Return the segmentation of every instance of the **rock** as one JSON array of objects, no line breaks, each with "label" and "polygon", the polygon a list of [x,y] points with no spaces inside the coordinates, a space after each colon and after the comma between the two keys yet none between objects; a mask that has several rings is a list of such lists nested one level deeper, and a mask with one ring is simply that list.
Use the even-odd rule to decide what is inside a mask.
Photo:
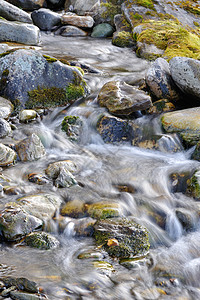
[{"label": "rock", "polygon": [[0,57],[0,92],[7,98],[18,103],[18,105],[24,106],[27,108],[42,108],[68,105],[77,99],[82,97],[86,94],[87,90],[86,84],[82,77],[82,73],[75,67],[72,67],[62,63],[56,59],[39,53],[39,51],[20,49],[15,51],[3,53]]},{"label": "rock", "polygon": [[68,11],[70,7],[73,7],[73,11],[77,13],[79,15],[83,15],[87,14],[92,15],[96,15],[97,12],[100,6],[100,1],[98,0],[66,0],[65,3],[65,10]]},{"label": "rock", "polygon": [[44,147],[40,139],[37,135],[33,133],[32,135],[27,138],[26,138],[17,144],[15,146],[17,152],[21,161],[32,161],[37,160],[41,158],[46,155],[46,152]]},{"label": "rock", "polygon": [[134,137],[134,132],[133,128],[130,123],[126,120],[118,119],[120,118],[105,115],[100,118],[97,124],[97,129],[105,143],[122,143],[126,142],[131,143]]},{"label": "rock", "polygon": [[53,249],[58,247],[60,243],[59,242],[54,236],[48,233],[44,232],[33,232],[26,236],[25,241],[26,245],[31,246],[29,247],[37,248],[41,250],[46,250]]},{"label": "rock", "polygon": [[12,4],[25,10],[30,11],[41,8],[42,7],[46,5],[46,0],[5,0],[8,2]]},{"label": "rock", "polygon": [[38,9],[40,10],[36,10],[31,13],[31,16],[34,24],[40,28],[42,30],[47,30],[51,31],[55,25],[58,25],[61,21],[61,17],[59,14],[52,11],[48,9],[42,8]]},{"label": "rock", "polygon": [[9,46],[6,44],[0,44],[0,54],[4,53],[5,52],[9,49]]},{"label": "rock", "polygon": [[2,118],[0,118],[0,138],[4,138],[5,137],[11,133],[11,127],[9,123],[5,120]]},{"label": "rock", "polygon": [[193,175],[187,182],[187,187],[186,194],[193,197],[197,200],[199,201],[200,199],[200,170],[196,170]]},{"label": "rock", "polygon": [[48,167],[45,171],[46,175],[53,179],[55,179],[59,176],[61,169],[65,169],[67,171],[72,172],[72,173],[77,171],[78,169],[77,165],[73,162],[69,160],[64,160],[66,161],[61,161],[52,163],[48,165]]},{"label": "rock", "polygon": [[35,294],[26,293],[21,291],[12,291],[11,290],[10,295],[12,299],[21,300],[44,300],[48,298],[45,295]]},{"label": "rock", "polygon": [[128,23],[123,15],[117,14],[119,15],[115,15],[114,19],[114,23],[116,28],[116,32],[113,35],[112,40],[112,44],[117,46],[120,47],[133,47],[135,44],[135,42],[132,35],[132,29],[129,23]]},{"label": "rock", "polygon": [[115,270],[113,266],[109,263],[105,261],[101,261],[97,260],[99,261],[94,261],[93,264],[93,266],[97,269],[101,271],[101,273],[110,277],[113,271],[114,273],[115,271]]},{"label": "rock", "polygon": [[191,158],[195,160],[200,161],[200,141],[198,142],[197,143],[195,147],[193,154],[192,152],[192,157]]},{"label": "rock", "polygon": [[195,216],[195,213],[187,209],[183,208],[177,208],[175,212],[177,217],[183,228],[185,230],[188,232],[189,231],[194,231],[196,229],[198,217],[197,218],[197,213]]},{"label": "rock", "polygon": [[57,196],[49,194],[37,194],[39,195],[35,195],[27,196],[17,199],[17,204],[24,210],[28,213],[38,218],[44,222],[45,222],[51,219],[59,209],[61,204],[61,199]]},{"label": "rock", "polygon": [[2,277],[1,279],[7,288],[14,286],[16,288],[20,290],[23,290],[30,293],[38,293],[38,289],[37,284],[33,281],[31,281],[25,278],[21,277],[12,277],[8,276],[6,277]]},{"label": "rock", "polygon": [[[120,218],[113,218],[115,219],[98,220],[95,226],[95,230],[94,237],[98,246],[103,245],[104,249],[107,251],[110,256],[118,258],[130,258],[136,256],[145,256],[148,252],[149,246],[148,235],[146,229],[140,225],[139,225],[130,219]],[[116,243],[108,243],[108,241],[114,239]]]},{"label": "rock", "polygon": [[173,103],[166,99],[162,99],[160,100],[159,100],[155,102],[154,101],[152,105],[147,111],[147,113],[150,114],[160,114],[166,112],[174,111],[175,109],[175,107]]},{"label": "rock", "polygon": [[8,119],[12,112],[13,112],[13,108],[14,108],[12,103],[8,100],[2,97],[0,97],[0,117],[6,119]]},{"label": "rock", "polygon": [[64,188],[68,188],[74,185],[78,184],[75,178],[68,170],[63,167],[63,169],[61,166],[59,173],[59,174],[55,181],[55,186],[57,187]]},{"label": "rock", "polygon": [[73,13],[64,13],[66,14],[62,15],[61,20],[62,24],[67,24],[75,26],[80,27],[90,28],[93,27],[94,23],[94,19],[90,16],[79,16]]},{"label": "rock", "polygon": [[146,83],[150,89],[151,92],[159,99],[163,98],[171,100],[178,100],[179,96],[177,89],[174,83],[170,73],[169,64],[166,60],[162,58],[159,58],[154,61],[151,66],[148,70],[146,74],[145,79]]},{"label": "rock", "polygon": [[86,32],[81,29],[74,26],[66,25],[67,26],[63,26],[62,29],[61,36],[66,36],[64,37],[73,36],[87,36],[87,32]]},{"label": "rock", "polygon": [[32,23],[32,21],[30,15],[17,7],[11,4],[6,1],[2,0],[0,0],[0,16],[6,19],[11,21],[15,21],[27,23]]},{"label": "rock", "polygon": [[91,237],[93,235],[94,231],[94,226],[96,222],[97,221],[89,217],[85,217],[81,219],[76,219],[74,226],[74,230],[76,234],[76,236],[87,236]]},{"label": "rock", "polygon": [[112,35],[114,31],[113,27],[110,24],[106,23],[101,23],[103,24],[99,24],[94,27],[92,33],[91,32],[91,37],[96,38],[103,38],[112,36]]},{"label": "rock", "polygon": [[0,220],[0,224],[2,228],[2,232],[5,239],[9,241],[15,241],[20,239],[34,230],[36,230],[42,227],[43,221],[38,218],[26,212],[21,206],[11,202],[6,205],[6,206],[1,212]]},{"label": "rock", "polygon": [[144,110],[150,107],[151,105],[151,98],[143,91],[137,89],[121,81],[110,81],[105,84],[100,91],[97,99],[100,106],[106,107],[109,111],[109,112],[114,114],[117,115],[126,115],[130,114],[139,110]]},{"label": "rock", "polygon": [[137,50],[136,54],[140,57],[149,60],[154,60],[159,57],[163,55],[164,54],[164,50],[158,48],[156,45],[153,44],[141,43],[139,40],[136,45],[137,49]]},{"label": "rock", "polygon": [[3,167],[8,166],[14,163],[17,157],[16,152],[10,148],[0,143],[0,167]]},{"label": "rock", "polygon": [[69,201],[62,207],[61,211],[61,215],[66,216],[68,216],[72,218],[80,218],[85,216],[86,215],[85,208],[85,203],[80,200],[71,200],[73,201]]},{"label": "rock", "polygon": [[31,173],[29,174],[28,175],[28,180],[31,182],[35,183],[39,185],[43,185],[49,183],[49,180],[45,175],[41,174]]},{"label": "rock", "polygon": [[25,109],[26,110],[21,110],[19,113],[19,121],[22,122],[27,122],[35,119],[37,115],[37,112],[35,110],[31,110]]},{"label": "rock", "polygon": [[166,132],[172,133],[179,133],[184,141],[191,145],[195,145],[200,139],[200,118],[199,120],[200,108],[199,107],[187,109],[171,112],[165,113],[161,118],[162,125]]},{"label": "rock", "polygon": [[71,141],[79,142],[80,140],[81,135],[82,131],[83,123],[81,119],[77,116],[65,116],[61,124],[61,127],[62,131],[66,132],[66,133],[68,137]]},{"label": "rock", "polygon": [[34,25],[30,24],[6,21],[7,20],[0,19],[0,25],[1,29],[0,34],[0,42],[6,41],[7,42],[15,42],[30,45],[38,45],[40,36],[39,33],[39,28]]},{"label": "rock", "polygon": [[121,209],[120,204],[116,202],[112,202],[102,201],[103,202],[99,202],[91,204],[85,204],[85,209],[88,214],[91,218],[98,219],[105,219],[109,218],[118,217],[121,215]]},{"label": "rock", "polygon": [[170,60],[169,66],[170,66],[171,75],[174,81],[181,90],[186,93],[194,96],[198,98],[200,98],[200,62],[197,60],[186,57],[175,57]]}]

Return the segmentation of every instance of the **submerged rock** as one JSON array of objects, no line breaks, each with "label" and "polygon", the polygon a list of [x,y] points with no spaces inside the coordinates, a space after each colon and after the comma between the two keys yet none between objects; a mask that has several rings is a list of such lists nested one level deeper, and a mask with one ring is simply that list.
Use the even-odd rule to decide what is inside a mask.
[{"label": "submerged rock", "polygon": [[26,236],[25,241],[26,245],[31,246],[29,247],[37,248],[41,250],[46,250],[53,249],[58,247],[60,243],[59,242],[54,236],[48,233],[44,232],[33,232]]},{"label": "submerged rock", "polygon": [[2,277],[0,278],[3,283],[5,284],[6,288],[13,286],[16,288],[20,290],[23,290],[30,293],[38,293],[38,288],[37,284],[33,281],[28,280],[27,278],[19,277],[12,277],[8,276],[6,277]]},{"label": "submerged rock", "polygon": [[85,208],[85,203],[80,200],[71,200],[73,201],[69,201],[62,207],[61,211],[61,215],[66,216],[68,216],[72,218],[80,218],[85,216],[86,215]]},{"label": "submerged rock", "polygon": [[84,96],[87,90],[85,82],[82,77],[82,73],[76,68],[62,63],[56,59],[42,54],[34,50],[19,49],[19,50],[6,52],[0,55],[0,73],[1,81],[0,79],[1,94],[12,101],[19,105],[24,106],[27,108],[41,108],[68,105],[77,99]]},{"label": "submerged rock", "polygon": [[182,91],[186,93],[194,96],[200,99],[200,64],[199,60],[192,59],[187,57],[175,57],[171,59],[169,64],[171,73],[173,79],[177,85]]},{"label": "submerged rock", "polygon": [[[0,42],[4,41],[9,42],[15,42],[30,45],[38,45],[40,40],[40,37],[39,28],[34,25],[30,24],[15,22],[11,22],[6,20],[0,19],[0,25],[1,29],[0,34]],[[1,75],[1,71],[0,69],[0,73]]]},{"label": "submerged rock", "polygon": [[15,151],[8,147],[3,144],[0,143],[0,165],[1,167],[8,166],[14,163],[17,157],[17,155]]},{"label": "submerged rock", "polygon": [[6,19],[11,21],[15,21],[27,23],[32,23],[32,21],[30,15],[21,9],[7,2],[10,2],[8,1],[0,0],[0,16]]},{"label": "submerged rock", "polygon": [[152,93],[159,99],[163,98],[171,100],[178,100],[179,96],[178,92],[177,94],[177,89],[174,83],[170,73],[169,63],[164,59],[163,58],[159,58],[154,61],[151,66],[148,70],[145,77],[145,80]]},{"label": "submerged rock", "polygon": [[130,219],[120,218],[113,218],[115,219],[98,220],[95,226],[95,231],[94,236],[96,241],[99,246],[103,245],[104,249],[107,251],[110,256],[120,258],[127,258],[137,256],[143,256],[147,254],[149,249],[149,244],[147,230]]},{"label": "submerged rock", "polygon": [[32,18],[35,25],[39,27],[42,30],[52,30],[52,28],[56,25],[58,25],[61,21],[61,17],[59,14],[52,11],[48,9],[42,8],[41,9],[33,11],[31,15]]},{"label": "submerged rock", "polygon": [[195,145],[200,139],[200,118],[199,120],[200,108],[198,107],[194,108],[193,108],[176,111],[167,113],[164,114],[161,118],[162,125],[166,132],[173,133],[179,133],[184,141],[191,145]]},{"label": "submerged rock", "polygon": [[40,139],[37,135],[33,133],[32,135],[27,138],[26,138],[17,144],[15,146],[17,152],[21,161],[32,161],[37,160],[41,158],[46,155],[46,152],[44,147]]},{"label": "submerged rock", "polygon": [[117,115],[128,115],[139,110],[144,110],[150,107],[151,105],[151,98],[143,91],[137,89],[129,85],[124,82],[118,81],[110,81],[105,84],[100,91],[97,99],[100,106],[106,107],[109,111],[111,113]]}]

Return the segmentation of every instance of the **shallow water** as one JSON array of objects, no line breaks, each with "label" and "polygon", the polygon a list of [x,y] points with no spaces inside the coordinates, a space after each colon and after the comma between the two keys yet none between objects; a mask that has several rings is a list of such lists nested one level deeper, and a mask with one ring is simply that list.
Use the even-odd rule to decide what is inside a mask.
[{"label": "shallow water", "polygon": [[[110,39],[72,38],[55,37],[50,35],[43,34],[40,51],[53,56],[86,64],[99,71],[99,73],[87,73],[84,77],[92,92],[85,101],[75,104],[67,110],[60,108],[54,110],[38,122],[20,126],[16,129],[14,139],[21,139],[31,132],[38,133],[47,151],[47,157],[36,162],[24,163],[19,162],[14,166],[6,169],[3,173],[11,179],[12,185],[20,186],[20,194],[15,196],[1,195],[1,204],[12,201],[24,195],[44,192],[60,194],[65,201],[76,198],[93,202],[104,200],[118,201],[121,205],[124,216],[133,216],[137,222],[147,227],[151,243],[150,254],[146,259],[135,261],[125,266],[120,264],[103,253],[103,259],[113,265],[113,269],[95,269],[91,259],[82,260],[77,257],[82,252],[95,249],[95,244],[93,238],[77,238],[74,234],[74,222],[70,217],[63,232],[58,234],[58,226],[56,220],[46,227],[61,241],[61,248],[49,251],[43,251],[17,245],[1,245],[1,257],[0,274],[5,275],[22,276],[35,281],[42,286],[50,299],[191,299],[200,299],[200,236],[199,217],[200,205],[191,198],[185,196],[178,190],[173,191],[173,183],[169,180],[170,174],[187,172],[191,173],[199,166],[199,162],[190,160],[190,150],[174,153],[167,153],[142,149],[126,145],[113,145],[105,144],[97,132],[95,126],[99,116],[106,110],[98,107],[95,98],[99,90],[106,81],[120,79],[137,86],[142,80],[149,63],[136,57],[132,49],[118,48],[112,45]],[[49,184],[41,186],[31,183],[27,179],[27,174],[35,172],[43,173],[49,163],[70,158],[80,167],[76,178],[81,188],[76,187],[61,189],[54,187]],[[84,121],[84,134],[82,134],[80,144],[76,144],[69,141],[61,130],[60,125],[65,115],[77,115]],[[193,227],[191,232],[186,232],[179,221],[174,211],[178,208],[184,208],[191,212],[191,216]],[[145,116],[136,120],[141,127],[148,127],[151,133],[158,134],[163,133],[157,118],[149,118]],[[126,185],[136,192],[118,191],[116,185]]]}]

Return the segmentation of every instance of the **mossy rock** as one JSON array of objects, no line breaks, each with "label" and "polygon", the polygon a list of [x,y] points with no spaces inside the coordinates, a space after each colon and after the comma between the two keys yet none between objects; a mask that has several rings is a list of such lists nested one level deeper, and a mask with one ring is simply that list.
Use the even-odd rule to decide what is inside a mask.
[{"label": "mossy rock", "polygon": [[122,31],[114,33],[112,40],[112,44],[119,47],[133,47],[135,44],[135,42],[133,38],[132,33],[125,31]]},{"label": "mossy rock", "polygon": [[81,120],[78,116],[65,116],[61,124],[61,128],[66,134],[71,141],[76,141],[76,142],[80,141],[80,137],[82,129],[83,124]]},{"label": "mossy rock", "polygon": [[174,111],[175,109],[175,107],[173,103],[166,99],[162,99],[160,100],[159,100],[153,103],[152,105],[147,111],[148,114],[160,114],[166,112]]},{"label": "mossy rock", "polygon": [[102,246],[107,251],[110,256],[118,258],[130,258],[136,256],[143,256],[147,254],[149,249],[149,243],[147,230],[142,226],[136,223],[132,219],[122,218],[113,218],[115,219],[98,220],[95,226],[95,230],[94,237],[96,241],[97,245]]},{"label": "mossy rock", "polygon": [[115,202],[109,202],[104,201],[100,202],[91,204],[87,204],[86,203],[85,208],[89,216],[96,219],[104,219],[116,217],[119,217],[121,213],[120,211],[121,209],[119,203]]},{"label": "mossy rock", "polygon": [[186,194],[193,197],[197,200],[199,201],[200,199],[200,170],[197,170],[193,175],[187,182],[187,187]]},{"label": "mossy rock", "polygon": [[197,143],[191,158],[195,160],[200,161],[200,142]]},{"label": "mossy rock", "polygon": [[83,202],[79,200],[68,201],[62,208],[61,211],[61,215],[66,216],[68,216],[74,218],[80,218],[85,216],[86,215],[84,202]]},{"label": "mossy rock", "polygon": [[44,232],[35,232],[33,233],[32,233],[27,236],[26,235],[25,241],[26,245],[31,246],[29,247],[37,248],[41,250],[45,250],[57,248],[59,245],[59,241],[53,236],[48,233]]}]

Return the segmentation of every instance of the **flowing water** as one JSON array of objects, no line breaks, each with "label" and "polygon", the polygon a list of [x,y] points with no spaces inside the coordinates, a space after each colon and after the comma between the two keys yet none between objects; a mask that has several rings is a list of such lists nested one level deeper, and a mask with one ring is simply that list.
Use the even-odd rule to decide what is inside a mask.
[{"label": "flowing water", "polygon": [[[170,175],[176,173],[182,174],[191,173],[199,166],[199,162],[190,160],[191,150],[172,153],[147,150],[127,145],[115,145],[105,144],[96,130],[95,125],[100,115],[105,112],[105,108],[99,108],[96,101],[96,95],[105,82],[118,79],[123,80],[136,86],[141,82],[149,65],[147,61],[137,58],[132,49],[125,49],[112,46],[110,39],[72,38],[59,37],[43,34],[40,52],[60,58],[65,58],[91,67],[92,72],[86,73],[84,77],[91,90],[90,95],[82,102],[77,103],[66,110],[62,108],[55,109],[38,122],[19,126],[15,133],[15,139],[21,139],[31,132],[38,133],[47,151],[47,157],[36,162],[24,163],[19,162],[13,167],[7,168],[3,173],[10,179],[12,183],[20,188],[20,196],[44,192],[59,194],[66,201],[70,199],[80,199],[87,201],[113,200],[120,202],[124,216],[133,216],[137,222],[147,227],[151,244],[149,257],[140,260],[136,260],[123,265],[110,258],[104,253],[104,259],[112,265],[114,269],[96,269],[90,259],[78,259],[78,255],[86,251],[95,250],[95,244],[91,237],[79,238],[74,235],[74,221],[68,217],[63,233],[58,233],[58,225],[56,221],[48,225],[48,229],[61,241],[61,246],[57,249],[49,251],[43,251],[26,247],[2,244],[1,249],[1,262],[0,273],[5,275],[22,276],[35,281],[42,286],[50,299],[192,299],[200,299],[200,235],[199,220],[200,204],[193,199],[181,193],[181,188],[176,188],[176,181],[170,180]],[[37,185],[27,180],[27,174],[37,172],[43,173],[49,162],[70,159],[80,165],[80,172],[75,176],[81,187],[81,192],[77,186],[63,189],[54,187],[50,185]],[[61,122],[65,115],[77,115],[83,120],[84,130],[79,144],[70,142],[60,127]],[[162,133],[159,121],[155,118],[144,116],[135,120],[139,125],[156,134]],[[176,209],[184,210],[189,213],[191,226],[190,230],[185,230],[177,217]],[[1,194],[1,203],[18,199],[19,195],[9,196]],[[128,191],[116,189],[118,185],[129,187]],[[164,142],[169,143],[166,136]]]}]

